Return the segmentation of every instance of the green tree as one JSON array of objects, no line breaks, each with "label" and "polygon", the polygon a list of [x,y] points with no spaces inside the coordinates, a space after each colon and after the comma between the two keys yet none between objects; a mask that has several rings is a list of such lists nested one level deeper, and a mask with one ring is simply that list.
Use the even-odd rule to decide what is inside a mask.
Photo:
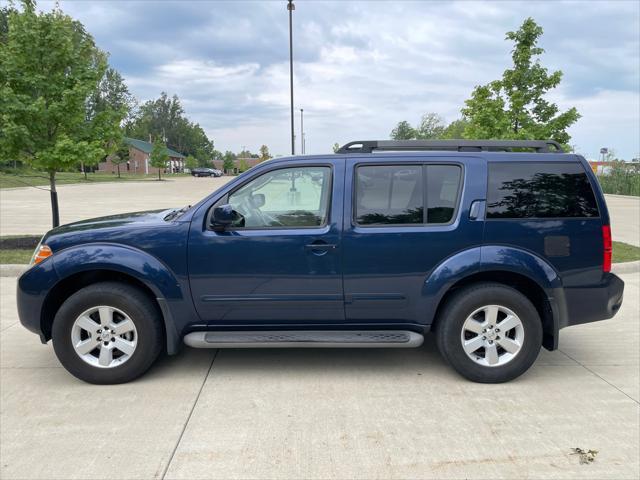
[{"label": "green tree", "polygon": [[538,46],[538,41],[544,30],[531,18],[527,18],[518,30],[506,33],[506,39],[514,42],[512,53],[513,67],[504,71],[502,78],[485,85],[476,87],[462,112],[469,122],[465,129],[466,138],[491,139],[553,139],[565,146],[569,145],[570,137],[566,130],[581,117],[574,107],[560,114],[558,106],[544,98],[546,93],[559,85],[562,77],[562,71],[550,72],[540,64],[539,56],[545,51]]},{"label": "green tree", "polygon": [[160,136],[166,139],[168,146],[186,155],[193,155],[201,162],[206,162],[211,159],[214,149],[213,142],[209,140],[206,134],[199,124],[190,122],[186,117],[179,98],[175,95],[171,98],[163,91],[158,99],[148,101],[140,107],[133,118],[127,122],[125,130],[128,136],[143,139]]},{"label": "green tree", "polygon": [[406,121],[400,121],[397,125],[392,131],[390,137],[394,140],[407,140],[416,138],[416,130]]},{"label": "green tree", "polygon": [[150,164],[158,169],[158,180],[161,180],[161,171],[166,168],[169,157],[165,143],[158,137],[153,143],[152,150],[150,154]]},{"label": "green tree", "polygon": [[239,162],[239,166],[238,168],[240,173],[244,172],[249,169],[249,167],[245,158],[241,158]]},{"label": "green tree", "polygon": [[333,144],[332,148],[334,153],[337,153],[340,148],[340,144],[336,142],[336,143]]},{"label": "green tree", "polygon": [[194,157],[190,155],[185,158],[185,167],[189,169],[190,170],[192,170],[198,167],[198,160]]},{"label": "green tree", "polygon": [[466,119],[462,118],[453,121],[446,127],[442,133],[441,138],[444,139],[465,139],[465,130],[469,122]]},{"label": "green tree", "polygon": [[105,156],[103,132],[109,125],[99,125],[101,120],[87,118],[87,105],[107,67],[106,54],[97,48],[93,39],[79,22],[75,21],[56,7],[50,12],[37,13],[35,2],[24,0],[20,11],[10,9],[6,15],[7,21],[6,33],[1,34],[0,59],[0,158],[11,158],[23,161],[47,172],[50,184],[53,225],[57,226],[59,222],[56,187],[56,171],[71,168],[81,161],[92,163]]},{"label": "green tree", "polygon": [[272,158],[272,157],[269,152],[267,145],[262,145],[259,150],[260,152],[260,161],[264,161]]},{"label": "green tree", "polygon": [[117,175],[119,179],[121,177],[120,172],[120,164],[125,163],[130,160],[129,153],[129,146],[123,142],[121,142],[115,152],[110,155],[111,163],[116,165],[117,169]]},{"label": "green tree", "polygon": [[233,170],[235,167],[235,162],[236,156],[233,152],[229,151],[226,151],[223,157],[223,170],[226,172],[234,171]]},{"label": "green tree", "polygon": [[416,129],[414,129],[414,138],[423,140],[436,139],[441,139],[445,128],[444,121],[441,116],[435,113],[427,113],[422,116],[420,123]]}]

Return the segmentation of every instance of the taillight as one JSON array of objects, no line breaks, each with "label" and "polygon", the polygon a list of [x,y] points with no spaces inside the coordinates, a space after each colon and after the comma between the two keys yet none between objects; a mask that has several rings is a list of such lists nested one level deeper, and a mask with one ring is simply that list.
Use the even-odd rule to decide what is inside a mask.
[{"label": "taillight", "polygon": [[611,272],[612,254],[612,244],[611,229],[609,225],[603,225],[602,228],[603,245],[604,249],[603,258],[603,272]]}]

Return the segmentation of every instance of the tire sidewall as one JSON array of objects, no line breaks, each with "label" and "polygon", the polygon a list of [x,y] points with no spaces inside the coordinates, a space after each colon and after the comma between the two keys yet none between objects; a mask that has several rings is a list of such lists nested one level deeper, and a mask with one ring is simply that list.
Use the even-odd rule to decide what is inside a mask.
[{"label": "tire sidewall", "polygon": [[[158,341],[157,317],[150,315],[150,302],[146,302],[138,295],[126,295],[126,290],[118,289],[96,289],[91,286],[79,291],[67,299],[58,311],[55,317],[52,330],[52,337],[54,350],[59,360],[67,370],[75,376],[90,383],[108,384],[125,382],[133,379],[146,371],[158,355],[157,347]],[[135,326],[137,334],[137,346],[131,357],[124,364],[111,368],[99,368],[86,363],[76,352],[72,345],[71,333],[74,322],[82,313],[97,306],[109,306],[117,308],[127,314]]]},{"label": "tire sidewall", "polygon": [[[488,286],[471,288],[461,292],[452,299],[443,313],[442,321],[438,329],[438,345],[444,356],[459,373],[471,380],[483,383],[499,383],[511,380],[522,374],[535,362],[540,350],[543,332],[540,317],[535,307],[526,297],[516,290],[509,287],[498,285],[486,285]],[[467,356],[463,348],[461,340],[462,327],[469,315],[478,309],[487,305],[500,305],[512,310],[521,320],[524,331],[524,341],[521,349],[513,359],[504,365],[493,367],[484,366],[477,363]]]}]

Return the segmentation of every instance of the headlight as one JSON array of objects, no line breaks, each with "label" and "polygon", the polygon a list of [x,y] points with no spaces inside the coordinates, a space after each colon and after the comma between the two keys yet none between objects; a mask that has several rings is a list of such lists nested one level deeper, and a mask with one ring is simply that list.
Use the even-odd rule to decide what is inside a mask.
[{"label": "headlight", "polygon": [[47,245],[39,244],[36,248],[31,260],[30,265],[34,265],[39,263],[49,257],[53,255],[51,248]]}]

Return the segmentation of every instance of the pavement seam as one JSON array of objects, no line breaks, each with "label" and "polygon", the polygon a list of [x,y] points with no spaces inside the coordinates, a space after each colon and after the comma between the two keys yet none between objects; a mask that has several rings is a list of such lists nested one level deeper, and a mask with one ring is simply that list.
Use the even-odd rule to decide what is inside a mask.
[{"label": "pavement seam", "polygon": [[594,371],[579,361],[575,359],[565,352],[559,349],[560,352],[570,359],[574,361],[585,369],[593,375],[597,377],[618,391],[637,404],[640,405],[640,402],[632,397],[615,385],[610,382]]},{"label": "pavement seam", "polygon": [[217,357],[220,350],[218,348],[214,354],[206,374],[205,375],[201,385],[191,408],[188,416],[184,424],[177,441],[172,451],[169,459],[164,469],[160,478],[162,480],[164,480],[186,430],[205,385],[211,371],[214,363]]}]

